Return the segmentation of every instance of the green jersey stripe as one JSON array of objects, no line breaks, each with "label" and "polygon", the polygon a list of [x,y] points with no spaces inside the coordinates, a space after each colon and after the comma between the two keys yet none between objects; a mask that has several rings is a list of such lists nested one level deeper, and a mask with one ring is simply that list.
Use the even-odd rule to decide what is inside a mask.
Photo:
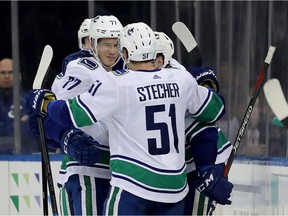
[{"label": "green jersey stripe", "polygon": [[216,117],[217,118],[224,108],[223,102],[222,101],[219,97],[214,94],[211,94],[212,96],[208,102],[207,100],[207,105],[200,115],[197,116],[196,119],[201,122],[210,122],[215,121]]},{"label": "green jersey stripe", "polygon": [[91,180],[90,176],[84,176],[85,188],[86,186],[85,194],[86,202],[85,200],[86,208],[86,215],[93,215],[92,204],[92,191],[91,193],[92,189]]},{"label": "green jersey stripe", "polygon": [[113,193],[108,204],[107,203],[108,207],[108,215],[114,215],[114,207],[117,197],[118,194],[120,189],[117,187],[112,187],[114,188]]},{"label": "green jersey stripe", "polygon": [[90,118],[85,111],[78,102],[75,98],[71,99],[68,99],[69,107],[71,111],[73,118],[77,126],[77,127],[81,127],[86,126],[94,124],[93,123]]},{"label": "green jersey stripe", "polygon": [[[110,168],[112,172],[126,177],[132,179],[149,187],[155,188],[166,189],[170,189],[168,190],[174,189],[176,190],[184,188],[186,184],[186,178],[185,165],[184,168],[178,174],[172,173],[157,172],[144,167],[139,164],[134,163],[130,161],[125,161],[118,159],[112,159],[110,162]],[[149,176],[149,178],[146,177]]]},{"label": "green jersey stripe", "polygon": [[229,143],[229,141],[223,132],[223,131],[220,130],[218,133],[218,141],[217,146],[218,150],[220,149],[225,145]]}]

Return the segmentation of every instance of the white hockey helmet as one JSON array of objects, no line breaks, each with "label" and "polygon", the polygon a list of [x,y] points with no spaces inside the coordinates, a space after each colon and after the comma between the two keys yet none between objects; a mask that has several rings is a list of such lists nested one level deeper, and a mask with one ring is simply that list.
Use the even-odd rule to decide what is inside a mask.
[{"label": "white hockey helmet", "polygon": [[99,15],[92,19],[91,25],[90,28],[90,37],[92,49],[94,54],[96,58],[98,57],[97,48],[97,44],[99,39],[102,38],[114,38],[118,39],[120,35],[120,31],[124,28],[123,27],[121,23],[115,16],[111,15],[105,15],[101,16]]},{"label": "white hockey helmet", "polygon": [[83,43],[82,39],[85,37],[88,37],[89,36],[89,32],[91,21],[93,19],[85,19],[82,23],[78,31],[78,45],[81,50],[83,49]]},{"label": "white hockey helmet", "polygon": [[156,40],[155,35],[152,29],[146,24],[142,22],[137,23],[129,24],[123,28],[123,31],[121,31],[120,38],[120,42],[119,44],[121,53],[123,50],[123,48],[126,48],[128,52],[128,58],[126,63],[130,63],[130,60],[135,61],[144,61],[151,60],[155,58]]},{"label": "white hockey helmet", "polygon": [[173,42],[166,34],[162,32],[158,32],[154,31],[156,38],[156,55],[162,53],[164,56],[164,63],[163,67],[164,67],[168,64],[174,53],[174,46]]}]

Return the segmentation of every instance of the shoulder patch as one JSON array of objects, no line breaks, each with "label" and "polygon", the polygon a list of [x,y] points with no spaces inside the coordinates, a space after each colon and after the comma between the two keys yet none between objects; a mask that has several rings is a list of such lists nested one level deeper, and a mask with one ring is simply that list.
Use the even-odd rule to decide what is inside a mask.
[{"label": "shoulder patch", "polygon": [[119,76],[127,74],[129,71],[129,70],[123,69],[124,70],[119,70],[111,71],[117,76]]},{"label": "shoulder patch", "polygon": [[170,68],[180,70],[180,68],[175,66],[170,66]]},{"label": "shoulder patch", "polygon": [[80,64],[86,67],[91,70],[95,70],[94,69],[98,68],[98,66],[97,62],[92,60],[93,59],[87,58],[81,58],[78,63],[79,64]]},{"label": "shoulder patch", "polygon": [[63,78],[65,74],[63,72],[59,73],[56,77],[56,79],[59,79]]}]

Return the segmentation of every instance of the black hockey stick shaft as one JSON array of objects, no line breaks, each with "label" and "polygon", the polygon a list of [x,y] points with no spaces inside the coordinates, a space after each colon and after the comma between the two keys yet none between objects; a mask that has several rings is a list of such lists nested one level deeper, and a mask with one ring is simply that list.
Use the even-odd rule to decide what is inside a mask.
[{"label": "black hockey stick shaft", "polygon": [[[47,186],[47,182],[49,191],[53,215],[58,215],[57,204],[53,181],[52,173],[51,170],[49,154],[47,146],[45,140],[45,136],[42,117],[39,116],[37,119],[38,123],[40,137],[41,147],[41,155],[42,177],[42,181],[43,203],[43,213],[44,215],[48,215],[48,203]],[[46,74],[49,68],[49,66],[53,56],[53,51],[51,46],[47,45],[46,45],[43,51],[43,52],[33,84],[33,89],[42,88],[43,86],[43,81],[47,75],[48,74]]]},{"label": "black hockey stick shaft", "polygon": [[[43,211],[43,215],[48,215],[48,197],[47,184],[46,171],[45,162],[44,160],[42,146],[41,147],[41,165],[42,171],[41,169],[42,183],[42,195]],[[42,142],[42,137],[40,134],[40,142]],[[39,126],[39,117],[37,120]]]},{"label": "black hockey stick shaft", "polygon": [[[48,211],[48,207],[45,207],[48,205],[47,192],[47,184],[48,182],[48,187],[50,196],[52,211],[53,215],[58,215],[56,196],[54,188],[53,178],[51,168],[49,154],[47,146],[45,140],[45,135],[43,123],[43,119],[40,117],[38,117],[38,122],[40,135],[41,145],[41,152],[42,172],[42,180],[43,186],[42,184],[43,189],[43,193],[47,193],[43,195],[43,202],[45,201],[47,203],[43,203],[43,210],[44,215],[48,215]],[[44,208],[47,208],[47,210],[44,211]]]},{"label": "black hockey stick shaft", "polygon": [[[265,59],[265,61],[260,73],[251,97],[247,108],[243,118],[239,129],[231,151],[231,152],[224,170],[223,176],[228,178],[228,174],[230,170],[238,150],[243,137],[245,132],[253,110],[255,104],[260,91],[261,90],[263,85],[264,85],[264,81],[266,77],[268,69],[270,65],[274,52],[276,48],[272,46],[269,47],[268,53]],[[208,211],[208,215],[212,215],[214,210],[215,210],[217,203],[218,202],[213,201]]]}]

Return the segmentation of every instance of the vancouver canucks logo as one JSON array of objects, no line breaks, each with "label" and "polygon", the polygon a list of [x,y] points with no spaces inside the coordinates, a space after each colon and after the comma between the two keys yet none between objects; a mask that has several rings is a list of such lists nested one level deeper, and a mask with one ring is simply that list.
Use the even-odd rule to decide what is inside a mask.
[{"label": "vancouver canucks logo", "polygon": [[129,29],[128,29],[127,33],[130,37],[134,31],[134,27],[133,27]]},{"label": "vancouver canucks logo", "polygon": [[89,58],[83,58],[79,60],[78,64],[80,64],[90,69],[90,70],[94,70],[94,69],[98,68],[98,64],[96,62]]},{"label": "vancouver canucks logo", "polygon": [[96,16],[93,20],[94,23],[98,21],[97,20],[101,17],[99,16],[100,15]]},{"label": "vancouver canucks logo", "polygon": [[59,73],[56,77],[56,79],[62,79],[64,77],[64,73],[63,72]]},{"label": "vancouver canucks logo", "polygon": [[116,76],[120,76],[128,73],[130,71],[123,69],[121,70],[116,70],[112,71]]}]

